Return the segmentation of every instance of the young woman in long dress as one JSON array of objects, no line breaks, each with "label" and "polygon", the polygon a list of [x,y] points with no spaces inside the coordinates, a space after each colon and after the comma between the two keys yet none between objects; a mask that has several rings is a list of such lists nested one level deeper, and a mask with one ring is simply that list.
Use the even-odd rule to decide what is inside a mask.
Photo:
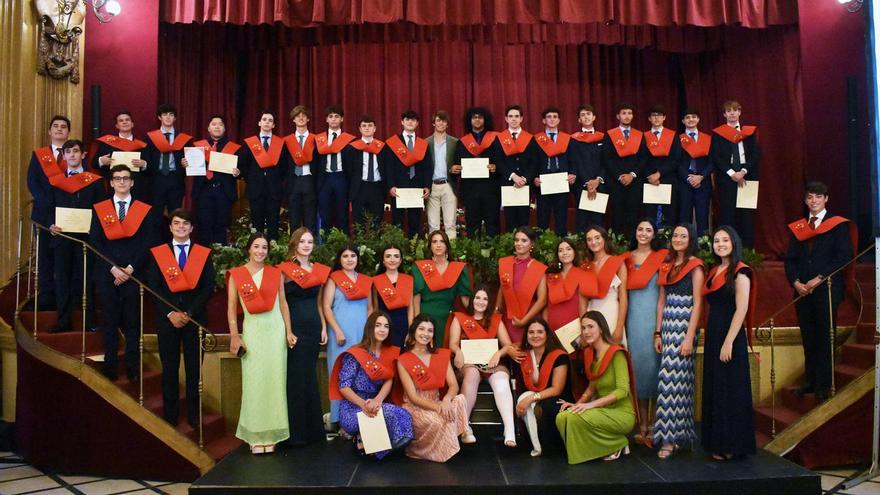
[{"label": "young woman in long dress", "polygon": [[500,289],[497,296],[495,307],[504,310],[504,323],[509,335],[514,342],[522,341],[525,324],[541,314],[547,300],[547,289],[545,276],[546,266],[531,256],[537,236],[534,230],[527,226],[521,226],[516,229],[514,235],[514,255],[499,259],[499,273]]},{"label": "young woman in long dress", "polygon": [[429,259],[415,261],[411,270],[413,278],[413,313],[418,314],[423,313],[431,316],[436,326],[435,341],[438,347],[444,346],[446,325],[452,311],[454,311],[456,299],[466,308],[471,292],[470,274],[465,263],[451,260],[451,244],[445,232],[437,230],[429,234],[427,248]]},{"label": "young woman in long dress", "polygon": [[615,341],[626,345],[626,335],[625,326],[628,304],[627,283],[627,272],[625,264],[625,256],[616,256],[611,254],[611,240],[607,230],[600,226],[592,226],[586,231],[585,240],[587,248],[584,269],[597,279],[597,292],[589,298],[588,310],[596,310],[601,312],[608,323]]}]

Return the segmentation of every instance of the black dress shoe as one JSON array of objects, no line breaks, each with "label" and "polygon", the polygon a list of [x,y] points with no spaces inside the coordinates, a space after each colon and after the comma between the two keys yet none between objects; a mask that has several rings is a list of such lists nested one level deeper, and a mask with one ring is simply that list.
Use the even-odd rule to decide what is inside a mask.
[{"label": "black dress shoe", "polygon": [[109,371],[105,368],[102,372],[102,373],[106,378],[112,382],[115,382],[118,378],[118,373],[116,372]]},{"label": "black dress shoe", "polygon": [[815,392],[815,395],[817,402],[822,402],[830,398],[830,391],[827,389],[820,389]]},{"label": "black dress shoe", "polygon": [[128,380],[132,383],[137,383],[139,380],[139,373],[136,371],[129,371],[126,373]]},{"label": "black dress shoe", "polygon": [[814,387],[811,385],[808,386],[807,385],[799,387],[795,392],[795,395],[799,397],[804,397],[805,395],[814,393]]}]

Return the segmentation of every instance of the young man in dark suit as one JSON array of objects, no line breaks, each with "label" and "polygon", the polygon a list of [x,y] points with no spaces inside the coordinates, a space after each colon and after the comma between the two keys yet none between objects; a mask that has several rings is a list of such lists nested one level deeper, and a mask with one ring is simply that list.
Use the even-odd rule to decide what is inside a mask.
[{"label": "young man in dark suit", "polygon": [[389,192],[391,196],[395,198],[392,208],[393,223],[402,227],[406,217],[407,223],[404,229],[407,236],[422,232],[422,208],[417,208],[402,209],[397,207],[397,188],[418,188],[423,190],[422,198],[427,198],[430,192],[431,178],[433,167],[433,158],[428,152],[428,144],[426,140],[417,137],[415,133],[419,123],[419,116],[414,110],[406,110],[401,116],[402,132],[394,135],[385,140],[388,148],[388,160]]},{"label": "young man in dark suit", "polygon": [[619,126],[606,131],[603,143],[603,159],[608,180],[604,183],[608,189],[611,212],[611,229],[618,234],[623,234],[628,237],[633,235],[643,198],[644,169],[647,156],[642,132],[632,128],[634,113],[633,104],[624,102],[617,105],[616,114]]},{"label": "young man in dark suit", "polygon": [[341,127],[344,119],[344,113],[342,107],[332,105],[326,109],[326,120],[329,130],[316,136],[316,148],[315,167],[320,169],[317,182],[318,200],[318,209],[321,220],[321,228],[329,229],[335,227],[349,234],[349,222],[348,211],[349,197],[348,184],[350,177],[346,172],[342,158],[342,150],[356,137],[343,131]]},{"label": "young man in dark suit", "polygon": [[198,427],[199,415],[199,341],[198,328],[194,320],[207,325],[207,302],[214,288],[214,269],[211,257],[211,249],[193,242],[191,236],[193,230],[192,215],[187,210],[179,209],[170,213],[169,229],[172,236],[171,242],[156,246],[151,249],[150,287],[159,295],[182,311],[177,311],[156,298],[155,307],[160,358],[162,363],[163,416],[165,420],[175,427],[178,423],[179,411],[179,374],[181,345],[183,350],[185,376],[187,421],[194,429]]},{"label": "young man in dark suit", "polygon": [[535,193],[537,205],[538,228],[549,229],[551,215],[555,223],[555,232],[562,237],[567,233],[567,217],[569,198],[569,189],[562,193],[543,195],[540,190],[542,174],[566,173],[569,187],[576,179],[571,162],[570,146],[571,136],[559,130],[560,112],[557,107],[546,107],[542,113],[543,131],[535,134],[536,175],[533,182],[536,188]]},{"label": "young man in dark suit", "polygon": [[[570,145],[571,152],[572,170],[576,177],[573,188],[575,205],[579,205],[582,194],[586,193],[589,199],[595,199],[596,195],[605,182],[604,176],[605,172],[602,160],[602,154],[604,134],[593,127],[596,117],[595,108],[588,103],[578,108],[578,122],[581,130],[572,134],[572,141]],[[585,210],[577,209],[577,232],[585,232],[590,225],[603,225],[604,214]]]},{"label": "young man in dark suit", "polygon": [[465,209],[465,221],[468,237],[474,238],[479,235],[484,224],[487,236],[497,236],[500,231],[499,225],[500,205],[500,187],[495,144],[498,134],[493,129],[493,121],[491,113],[483,107],[472,107],[465,112],[464,127],[466,133],[457,143],[453,165],[450,170],[453,177],[460,176],[462,170],[461,161],[466,158],[488,158],[489,178],[461,178],[458,192]]},{"label": "young man in dark suit", "polygon": [[246,194],[250,207],[251,225],[258,231],[264,232],[269,240],[278,238],[280,208],[283,196],[283,183],[289,167],[290,157],[286,152],[284,139],[274,134],[275,116],[271,110],[263,110],[258,121],[259,133],[244,140],[245,144],[239,152],[239,168],[246,182]]},{"label": "young man in dark suit", "polygon": [[831,296],[830,303],[832,315],[829,314],[828,275],[847,263],[853,257],[853,245],[850,231],[852,224],[847,218],[830,215],[826,208],[828,200],[828,187],[820,182],[809,182],[805,190],[805,202],[809,215],[788,225],[791,235],[785,259],[785,273],[793,288],[795,297],[805,296],[795,304],[804,349],[805,367],[804,382],[797,392],[801,395],[814,392],[820,401],[829,397],[833,370],[831,366],[831,333],[836,326],[836,315],[837,309],[845,294],[844,273],[838,273],[831,277]]},{"label": "young man in dark suit", "polygon": [[692,107],[686,109],[682,121],[685,127],[685,132],[679,135],[679,139],[682,147],[681,160],[678,167],[679,183],[679,221],[690,222],[695,218],[696,231],[701,235],[709,230],[709,213],[712,191],[712,184],[711,175],[713,168],[709,154],[712,138],[711,134],[703,133],[698,130],[700,119],[698,110]]},{"label": "young man in dark suit", "polygon": [[[191,194],[197,210],[199,228],[197,236],[202,242],[209,245],[213,243],[226,244],[232,206],[238,197],[237,188],[237,179],[240,174],[240,169],[235,167],[230,174],[206,170],[206,176],[197,176],[193,178]],[[216,114],[209,117],[208,132],[208,138],[194,142],[193,146],[202,148],[205,153],[206,164],[210,164],[211,152],[216,152],[236,155],[242,146],[229,140],[226,136],[225,120],[222,115]]]},{"label": "young man in dark suit", "polygon": [[678,203],[677,198],[678,168],[681,161],[681,145],[675,130],[664,127],[666,112],[662,105],[654,105],[649,111],[648,121],[651,125],[651,129],[643,134],[645,147],[647,151],[644,172],[645,182],[654,185],[666,184],[672,186],[671,203],[667,205],[647,204],[643,205],[644,214],[653,219],[658,227],[672,227],[678,222]]},{"label": "young man in dark suit", "polygon": [[[509,105],[505,111],[505,120],[507,124],[507,128],[499,134],[495,144],[496,148],[494,155],[498,157],[501,186],[510,186],[518,188],[530,185],[536,176],[536,160],[534,148],[532,144],[533,135],[522,128],[522,124],[524,117],[522,108],[518,105]],[[530,206],[517,206],[513,207],[504,207],[505,231],[512,231],[521,226],[529,224],[530,214]]]},{"label": "young man in dark suit", "polygon": [[297,105],[291,110],[290,115],[295,127],[294,132],[284,138],[288,154],[291,160],[286,179],[286,189],[287,193],[289,222],[291,231],[303,226],[313,232],[317,232],[317,177],[322,171],[316,160],[317,154],[315,150],[315,135],[309,131],[308,126],[311,116],[309,109],[302,105]]},{"label": "young man in dark suit", "polygon": [[[172,105],[164,104],[157,108],[157,117],[160,123],[160,128],[147,133],[146,145],[142,157],[146,162],[146,168],[141,170],[149,182],[149,200],[159,215],[181,207],[185,191],[185,169],[184,149],[192,139],[190,135],[176,131],[174,126],[176,119],[176,109]],[[143,190],[137,197],[144,198]]]},{"label": "young man in dark suit", "polygon": [[114,164],[112,158],[113,152],[141,152],[142,159],[132,160],[132,165],[139,168],[145,167],[146,162],[143,158],[143,151],[147,145],[144,141],[134,138],[133,132],[134,124],[130,113],[126,110],[122,110],[114,116],[116,134],[107,134],[97,138],[91,145],[88,159],[94,169],[99,170],[109,189],[109,182],[110,168]]},{"label": "young man in dark suit", "polygon": [[388,158],[385,143],[375,138],[376,126],[375,119],[367,114],[360,118],[358,125],[360,138],[350,142],[348,146],[343,150],[343,161],[345,170],[349,172],[349,192],[351,199],[353,224],[366,223],[365,214],[369,214],[374,229],[378,229],[384,213],[384,206],[387,193],[387,166]]},{"label": "young man in dark suit", "polygon": [[93,205],[94,213],[89,235],[90,242],[98,252],[110,259],[112,264],[102,259],[97,259],[93,273],[100,303],[104,353],[104,375],[115,381],[118,373],[118,359],[119,329],[123,331],[125,338],[125,366],[128,379],[134,383],[139,378],[139,292],[137,284],[129,278],[133,275],[145,281],[149,248],[155,244],[157,237],[155,214],[151,206],[132,197],[131,190],[134,180],[130,169],[124,165],[118,165],[111,168],[111,184],[114,192],[110,198]]}]

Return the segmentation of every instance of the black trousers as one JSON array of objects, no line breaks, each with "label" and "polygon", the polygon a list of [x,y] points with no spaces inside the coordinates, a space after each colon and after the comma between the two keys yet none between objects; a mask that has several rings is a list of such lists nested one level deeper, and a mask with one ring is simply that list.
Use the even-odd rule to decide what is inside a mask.
[{"label": "black trousers", "polygon": [[294,230],[303,225],[316,235],[317,219],[317,199],[315,179],[313,175],[304,175],[293,178],[293,185],[288,198],[288,210],[290,229]]},{"label": "black trousers", "polygon": [[102,280],[98,287],[98,294],[100,305],[102,340],[105,355],[104,368],[105,375],[112,379],[116,378],[118,371],[119,330],[121,327],[125,340],[124,361],[127,373],[131,376],[138,374],[140,365],[139,344],[140,304],[137,284],[130,280],[119,286],[114,286],[109,272],[106,276],[110,280]]},{"label": "black trousers", "polygon": [[320,350],[320,344],[316,339],[300,338],[295,346],[288,351],[287,387],[288,407],[288,416],[290,427],[290,442],[294,444],[311,443],[325,439],[323,425],[323,415],[317,375],[317,363]]},{"label": "black trousers", "polygon": [[[697,233],[701,235],[709,230],[709,217],[711,194],[710,183],[701,183],[700,187],[695,189],[684,181],[679,187],[679,221],[691,222],[694,217],[696,222]],[[703,182],[711,178],[707,177]]]},{"label": "black trousers", "polygon": [[[414,234],[421,234],[425,224],[422,220],[423,209],[415,208],[400,209],[396,207],[397,201],[395,197],[392,212],[392,219],[394,224],[400,226],[408,237]],[[409,179],[409,183],[404,183],[396,187],[407,188],[421,188],[415,183],[413,179]],[[404,227],[404,219],[408,220]]]},{"label": "black trousers", "polygon": [[198,408],[199,354],[198,329],[196,325],[190,323],[181,328],[174,328],[163,314],[157,328],[159,351],[162,368],[163,415],[165,420],[173,425],[177,425],[179,416],[180,405],[179,396],[179,373],[182,345],[185,376],[185,394],[187,409],[187,421],[194,427],[198,426],[199,412]]},{"label": "black trousers", "polygon": [[504,207],[505,225],[505,231],[510,232],[521,226],[529,225],[530,215],[530,206],[518,206],[516,207]]},{"label": "black trousers", "polygon": [[151,206],[160,214],[169,213],[174,210],[181,207],[185,191],[184,179],[182,175],[172,172],[165,175],[157,171],[152,178],[151,190],[152,188],[152,201]]},{"label": "black trousers", "polygon": [[[80,245],[65,239],[58,239],[53,250],[55,270],[55,293],[58,326],[63,329],[69,329],[71,322],[71,316],[74,310],[82,307],[83,279],[83,251]],[[93,284],[91,270],[93,266],[93,255],[89,250],[86,255],[87,274],[86,279],[86,294],[87,298],[86,313],[86,323],[87,327],[92,325],[93,291]]]},{"label": "black trousers", "polygon": [[797,302],[795,306],[801,333],[805,362],[805,380],[804,386],[820,391],[830,390],[832,369],[831,362],[831,336],[830,329],[833,325],[836,330],[836,315],[840,300],[832,299],[832,314],[829,316],[828,293],[825,283],[816,288],[814,292]]},{"label": "black trousers", "polygon": [[609,185],[609,206],[611,210],[611,229],[616,233],[621,233],[629,237],[634,233],[642,201],[642,195],[643,183],[639,178],[635,178],[628,186],[624,186],[614,178],[613,183]]},{"label": "black trousers", "polygon": [[349,234],[348,203],[348,184],[347,179],[344,173],[340,171],[335,173],[326,173],[318,195],[318,207],[321,218],[321,223],[322,227],[328,230],[333,227],[340,228],[344,233]]},{"label": "black trousers", "polygon": [[[720,177],[721,183],[718,188],[719,197],[718,226],[727,225],[733,226],[741,238],[745,247],[750,247],[754,245],[753,222],[753,210],[747,209],[736,208],[737,186],[725,174],[724,177]],[[722,182],[726,180],[729,184]]]},{"label": "black trousers", "polygon": [[281,200],[267,195],[257,198],[249,198],[251,221],[253,227],[259,232],[263,232],[270,240],[278,238],[279,220]]},{"label": "black trousers", "polygon": [[385,195],[385,189],[381,182],[369,182],[361,181],[357,195],[352,197],[352,219],[355,224],[365,222],[364,213],[369,213],[372,218],[372,222],[373,228],[378,229],[384,214]]},{"label": "black trousers", "polygon": [[196,205],[198,221],[197,230],[198,238],[204,243],[209,245],[212,243],[227,244],[227,231],[231,221],[230,216],[233,203],[224,192],[221,184],[207,184],[199,195]]},{"label": "black trousers", "polygon": [[546,195],[537,194],[537,219],[538,227],[545,230],[549,228],[551,215],[554,220],[554,230],[558,235],[563,236],[567,233],[567,217],[569,194],[565,193]]},{"label": "black trousers", "polygon": [[481,228],[485,223],[486,235],[491,236],[497,236],[500,232],[500,190],[497,185],[483,190],[472,190],[462,194],[462,201],[465,208],[465,221],[468,237],[474,238],[479,235]]}]

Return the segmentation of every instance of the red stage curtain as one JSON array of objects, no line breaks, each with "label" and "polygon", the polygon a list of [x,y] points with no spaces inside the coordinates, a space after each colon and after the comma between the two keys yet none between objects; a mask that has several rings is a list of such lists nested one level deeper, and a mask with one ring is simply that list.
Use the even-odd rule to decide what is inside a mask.
[{"label": "red stage curtain", "polygon": [[300,27],[373,23],[392,23],[404,21],[422,25],[480,25],[548,23],[602,23],[613,22],[626,25],[683,26],[687,25],[702,26],[737,25],[754,28],[797,23],[797,2],[792,0],[500,0],[192,0],[162,0],[162,20],[174,23],[202,23],[212,21],[235,24],[273,24],[277,22],[292,27]]}]

